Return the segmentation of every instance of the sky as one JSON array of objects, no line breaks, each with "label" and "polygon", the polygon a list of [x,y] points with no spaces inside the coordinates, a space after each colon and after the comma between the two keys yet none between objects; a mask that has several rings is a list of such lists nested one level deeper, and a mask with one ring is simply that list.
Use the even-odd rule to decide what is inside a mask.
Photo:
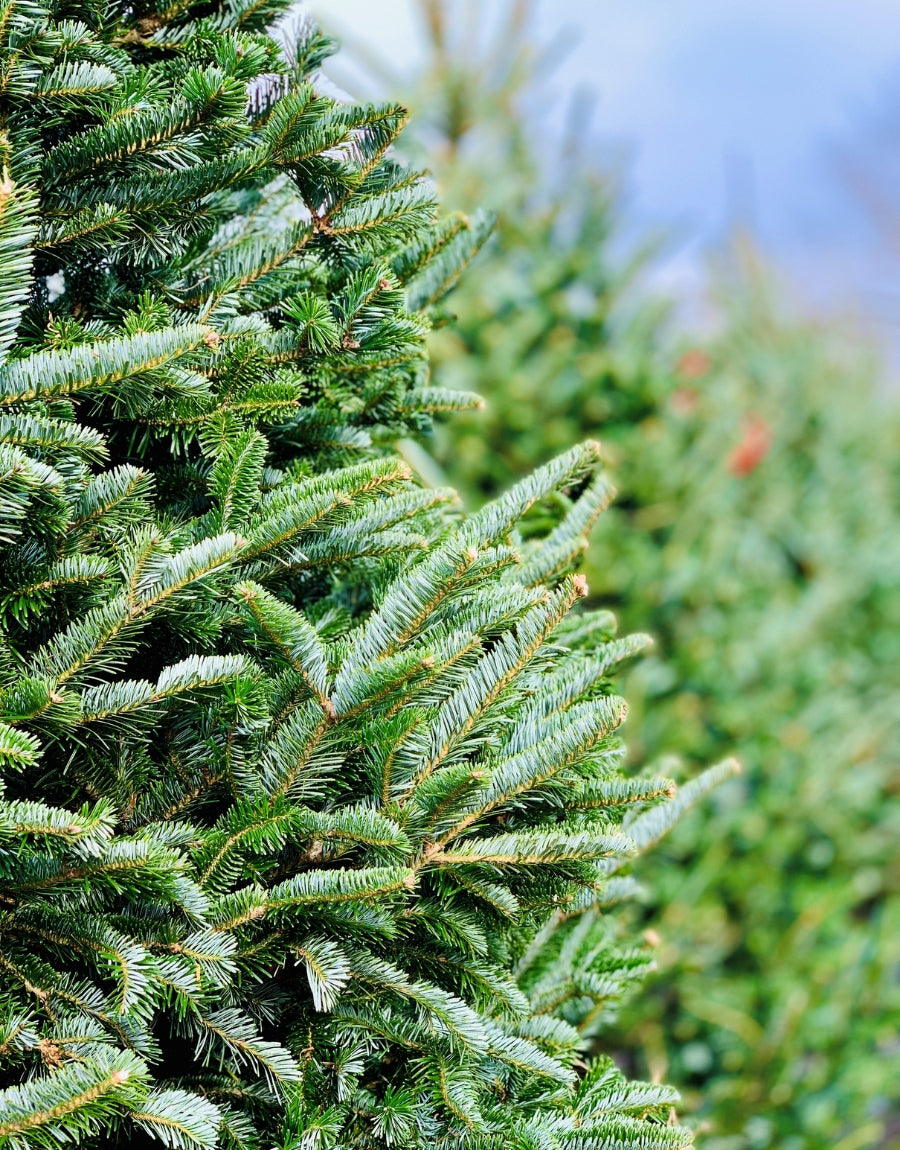
[{"label": "sky", "polygon": [[[559,90],[587,87],[595,93],[594,131],[610,148],[627,154],[628,211],[635,225],[667,228],[675,238],[660,274],[676,287],[701,282],[706,256],[737,223],[750,228],[805,302],[818,309],[852,309],[900,346],[900,248],[891,245],[847,177],[852,164],[859,184],[878,197],[883,217],[900,210],[900,0],[570,0],[565,4],[536,0],[536,36],[546,44],[559,35],[570,46],[556,81]],[[389,55],[401,70],[416,65],[419,38],[413,0],[317,0],[312,10]],[[480,0],[487,16],[499,0]]]}]

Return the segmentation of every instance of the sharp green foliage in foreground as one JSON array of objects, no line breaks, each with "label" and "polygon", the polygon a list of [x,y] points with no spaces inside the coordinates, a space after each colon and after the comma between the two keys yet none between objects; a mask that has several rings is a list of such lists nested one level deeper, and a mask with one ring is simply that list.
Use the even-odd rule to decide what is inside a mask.
[{"label": "sharp green foliage in foreground", "polygon": [[722,335],[681,356],[668,349],[657,308],[629,286],[629,265],[619,261],[609,183],[580,145],[564,156],[535,147],[531,112],[545,95],[527,32],[527,5],[505,5],[507,21],[480,50],[446,4],[427,4],[434,49],[412,104],[439,184],[460,208],[484,202],[499,188],[499,230],[448,304],[454,318],[432,336],[436,384],[485,394],[485,417],[447,421],[432,447],[449,478],[477,505],[562,447],[590,435],[600,438],[620,493],[584,557],[591,590],[658,641],[628,680],[636,758],[671,750],[702,762],[734,751],[746,766],[742,780],[722,790],[713,815],[695,816],[673,839],[652,882],[663,910],[657,988],[629,1008],[630,1030],[615,1037],[639,1069],[675,1079],[709,1127],[703,1142],[713,1150],[862,1150],[896,1144],[900,934],[896,841],[900,822],[897,785],[900,708],[900,495],[897,478],[900,420],[864,352],[825,329],[786,322],[751,268],[723,282]]},{"label": "sharp green foliage in foreground", "polygon": [[[691,1139],[672,1119],[673,1089],[629,1081],[605,1058],[586,1060],[588,1046],[650,964],[647,948],[625,944],[605,910],[634,887],[622,869],[683,807],[667,778],[622,776],[624,707],[609,676],[644,640],[615,638],[611,615],[575,609],[588,590],[574,563],[609,495],[595,443],[570,450],[467,519],[450,491],[423,488],[386,444],[427,426],[430,411],[461,405],[427,384],[424,308],[440,300],[485,235],[482,221],[437,218],[430,184],[391,156],[403,108],[337,103],[317,71],[331,44],[311,29],[265,31],[285,6],[281,1],[129,7],[9,0],[0,23],[3,111],[0,198],[0,628],[0,1145],[6,1150],[151,1146],[296,1150],[389,1147],[677,1150]],[[571,507],[547,538],[522,541],[518,520],[550,498]]]}]

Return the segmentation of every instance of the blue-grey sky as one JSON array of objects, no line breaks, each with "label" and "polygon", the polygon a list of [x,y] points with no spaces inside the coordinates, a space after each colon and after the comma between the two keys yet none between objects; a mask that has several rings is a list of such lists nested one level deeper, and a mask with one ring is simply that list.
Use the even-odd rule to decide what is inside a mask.
[{"label": "blue-grey sky", "polygon": [[[588,86],[598,94],[593,120],[598,137],[628,152],[627,182],[633,219],[641,223],[674,227],[683,240],[668,262],[669,280],[686,284],[701,273],[703,252],[718,241],[736,216],[752,225],[764,247],[793,278],[799,295],[818,303],[854,302],[860,312],[900,331],[899,256],[874,229],[850,191],[839,158],[849,150],[863,156],[866,183],[871,160],[876,183],[900,169],[888,160],[891,146],[900,153],[900,132],[878,136],[874,125],[895,107],[900,123],[900,0],[570,0],[565,4],[536,0],[538,37],[548,42],[564,28],[572,45],[556,80],[560,89]],[[319,0],[314,9],[343,23],[402,65],[415,65],[418,38],[414,0]],[[888,212],[900,185],[880,188]],[[498,0],[481,0],[481,10],[489,15]]]}]

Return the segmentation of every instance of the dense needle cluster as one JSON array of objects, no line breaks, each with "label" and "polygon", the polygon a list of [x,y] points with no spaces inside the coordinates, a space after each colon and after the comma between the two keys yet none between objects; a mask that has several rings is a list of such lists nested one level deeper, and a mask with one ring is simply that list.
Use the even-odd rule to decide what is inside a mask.
[{"label": "dense needle cluster", "polygon": [[[572,450],[475,515],[463,518],[450,491],[424,488],[387,445],[424,426],[431,411],[472,401],[429,388],[423,346],[427,307],[445,293],[484,236],[483,222],[437,217],[429,183],[390,157],[403,109],[337,103],[316,72],[330,44],[314,31],[270,35],[282,1],[120,5],[10,0],[0,22],[2,95],[0,457],[0,763],[0,1147],[281,1147],[682,1147],[690,1135],[670,1122],[671,1089],[628,1082],[608,1061],[581,1062],[585,1045],[648,963],[645,952],[618,946],[601,907],[626,895],[631,880],[615,873],[721,771],[672,797],[668,779],[622,777],[618,728],[625,713],[608,677],[643,641],[617,638],[608,613],[572,611],[586,589],[574,563],[610,494],[593,444]],[[568,512],[546,538],[520,539],[518,519],[546,497],[564,501]]]}]

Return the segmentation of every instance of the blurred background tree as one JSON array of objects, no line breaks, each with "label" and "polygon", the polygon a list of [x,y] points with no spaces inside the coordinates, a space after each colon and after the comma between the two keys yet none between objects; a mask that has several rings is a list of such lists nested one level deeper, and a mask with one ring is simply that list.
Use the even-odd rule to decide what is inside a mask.
[{"label": "blurred background tree", "polygon": [[632,743],[644,759],[675,750],[699,762],[735,749],[745,762],[745,778],[723,789],[712,813],[692,817],[657,859],[647,900],[665,907],[658,955],[666,976],[617,1034],[621,1058],[656,1077],[672,1075],[708,1126],[708,1150],[837,1148],[847,1150],[900,1146],[896,1090],[900,1009],[900,878],[895,845],[900,827],[900,525],[898,467],[900,417],[877,387],[878,367],[866,350],[836,331],[789,319],[747,246],[736,249],[717,280],[717,333],[700,345],[681,339],[641,280],[655,241],[630,250],[621,238],[616,182],[591,153],[583,105],[573,111],[574,130],[563,141],[538,127],[549,64],[529,40],[530,4],[508,1],[490,37],[482,20],[468,24],[452,0],[420,0],[428,50],[408,97],[419,125],[418,140],[451,207],[494,201],[500,209],[496,234],[452,298],[453,313],[433,337],[436,383],[484,394],[487,411],[455,419],[440,431],[422,473],[447,476],[475,504],[568,444],[598,434],[617,473],[620,495],[587,557],[593,595],[657,638],[656,654],[636,666],[629,683]]},{"label": "blurred background tree", "polygon": [[[675,1079],[703,1087],[716,1134],[743,1136],[736,1142],[710,1137],[708,1146],[860,1147],[900,1145],[891,1099],[896,1097],[900,904],[895,844],[900,826],[897,771],[900,728],[900,597],[896,417],[874,392],[875,367],[860,349],[834,332],[785,321],[758,274],[745,266],[740,280],[722,285],[723,328],[717,337],[681,357],[666,405],[637,430],[619,472],[632,505],[616,512],[620,527],[630,523],[629,548],[623,552],[604,534],[593,556],[629,613],[650,612],[660,654],[635,669],[628,686],[635,726],[648,752],[733,746],[747,766],[745,778],[705,821],[694,820],[652,876],[654,898],[663,904],[661,965],[678,967],[674,994],[660,984],[656,1015],[636,1020],[629,1037],[659,1071],[668,1061],[658,1023],[665,1016],[674,1027]],[[688,882],[678,862],[689,857],[696,869]],[[659,720],[641,702],[650,698],[662,705]]]}]

